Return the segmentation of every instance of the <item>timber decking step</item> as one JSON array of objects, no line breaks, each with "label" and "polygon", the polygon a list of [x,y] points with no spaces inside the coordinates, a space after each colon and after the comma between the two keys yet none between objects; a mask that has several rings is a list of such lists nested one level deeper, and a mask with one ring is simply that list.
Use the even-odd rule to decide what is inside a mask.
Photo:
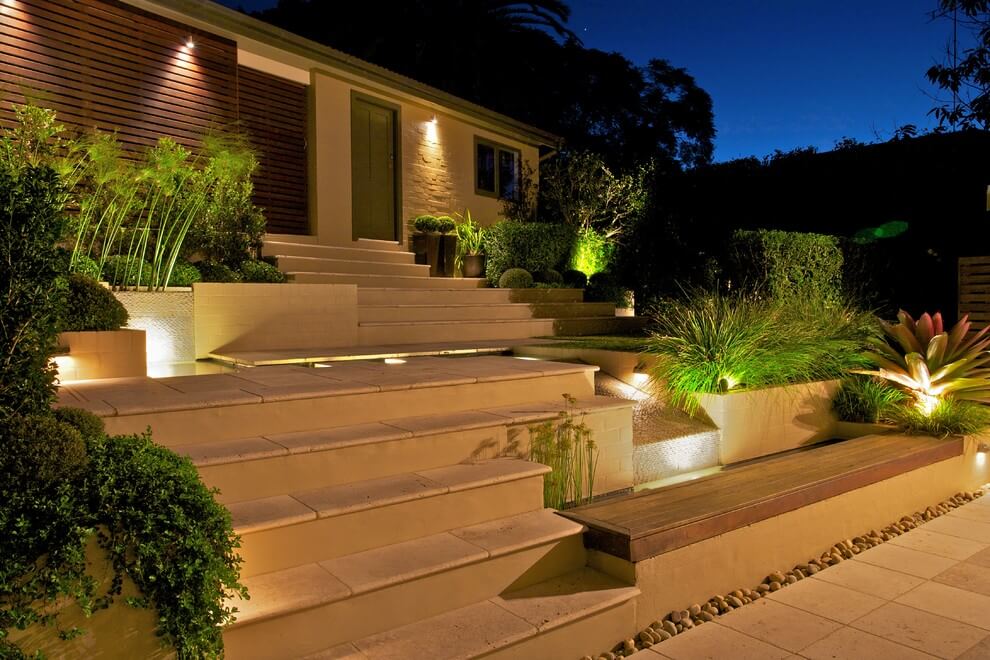
[{"label": "timber decking step", "polygon": [[413,658],[429,658],[433,660],[465,660],[478,657],[506,659],[511,658],[575,658],[610,647],[628,633],[634,601],[640,591],[590,568],[581,568],[534,585],[513,591],[398,628],[359,639],[306,656],[307,660],[407,660]]},{"label": "timber decking step", "polygon": [[449,278],[441,277],[364,274],[326,272],[308,272],[290,271],[286,273],[290,281],[306,283],[353,284],[363,287],[388,288],[405,288],[430,290],[437,289],[459,289],[468,290],[478,288],[484,288],[488,286],[488,280],[484,278]]},{"label": "timber decking step", "polygon": [[411,252],[402,251],[395,249],[380,249],[360,247],[355,242],[355,247],[346,247],[279,241],[266,241],[263,246],[262,251],[263,256],[272,257],[312,257],[316,258],[379,262],[382,263],[415,264],[415,255]]},{"label": "timber decking step", "polygon": [[401,322],[503,320],[547,319],[581,317],[597,317],[610,318],[615,317],[615,306],[609,303],[560,302],[534,303],[516,302],[471,302],[473,303],[363,305],[358,307],[359,323],[380,322]]},{"label": "timber decking step", "polygon": [[546,466],[515,458],[500,458],[394,475],[229,504],[234,529],[242,538],[243,576],[250,576],[346,555],[445,531],[527,512],[542,508],[542,477],[551,470]]},{"label": "timber decking step", "polygon": [[[206,485],[220,490],[218,499],[225,503],[278,495],[285,492],[384,477],[397,473],[426,469],[494,456],[508,451],[508,427],[554,420],[564,408],[563,399],[505,407],[401,418],[315,430],[247,437],[175,446],[173,450],[192,459]],[[631,407],[631,402],[610,397],[593,396],[577,399],[570,410],[574,416]]]}]

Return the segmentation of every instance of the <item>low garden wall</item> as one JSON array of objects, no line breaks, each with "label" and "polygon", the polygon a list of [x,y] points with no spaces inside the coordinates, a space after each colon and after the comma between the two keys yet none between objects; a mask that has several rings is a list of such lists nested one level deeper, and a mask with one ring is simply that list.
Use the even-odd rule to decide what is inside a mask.
[{"label": "low garden wall", "polygon": [[69,353],[55,357],[61,382],[80,380],[145,376],[147,372],[146,339],[144,330],[123,329],[114,331],[63,332],[59,334],[59,345],[67,349]]}]

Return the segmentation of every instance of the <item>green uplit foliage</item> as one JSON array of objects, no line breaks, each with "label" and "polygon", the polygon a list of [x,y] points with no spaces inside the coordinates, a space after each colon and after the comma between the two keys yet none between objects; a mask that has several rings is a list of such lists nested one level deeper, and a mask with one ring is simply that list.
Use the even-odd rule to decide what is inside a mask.
[{"label": "green uplit foliage", "polygon": [[892,421],[900,408],[909,401],[909,397],[901,390],[880,379],[859,375],[855,375],[844,379],[832,403],[833,409],[840,420],[859,423],[886,423]]},{"label": "green uplit foliage", "polygon": [[945,331],[940,312],[934,315],[924,314],[916,321],[902,309],[898,314],[899,324],[880,322],[888,341],[877,338],[871,342],[872,350],[865,355],[876,368],[863,372],[895,383],[905,388],[916,397],[923,408],[934,405],[932,398],[950,396],[956,399],[990,403],[990,339],[987,335],[988,327],[970,335],[971,324],[965,315],[952,329]]},{"label": "green uplit foliage", "polygon": [[68,278],[67,300],[59,325],[59,331],[106,331],[117,330],[127,324],[128,314],[122,303],[114,296],[112,292],[95,280],[79,273],[71,273]]},{"label": "green uplit foliage", "polygon": [[815,298],[829,303],[839,301],[842,297],[843,254],[837,237],[820,234],[766,230],[739,230],[733,234],[730,250],[730,276],[734,278],[736,287],[752,294],[773,299],[796,298]]},{"label": "green uplit foliage", "polygon": [[516,289],[531,288],[534,284],[534,278],[529,272],[521,268],[510,268],[503,273],[498,282],[498,288]]},{"label": "green uplit foliage", "polygon": [[921,410],[916,406],[901,406],[893,410],[892,421],[905,430],[912,433],[943,437],[950,435],[966,435],[980,433],[990,427],[990,408],[982,404],[945,398],[937,401],[930,411]]},{"label": "green uplit foliage", "polygon": [[583,421],[577,422],[573,414],[573,408],[576,400],[568,394],[564,394],[565,409],[559,413],[558,418],[530,428],[530,460],[551,467],[551,472],[544,476],[544,506],[562,510],[566,505],[577,506],[591,501],[599,453],[590,430]]},{"label": "green uplit foliage", "polygon": [[530,272],[538,272],[550,269],[557,269],[566,260],[572,249],[575,238],[575,230],[567,225],[543,223],[529,223],[510,221],[500,221],[487,229],[485,237],[486,275],[491,283],[496,284],[504,271],[510,268],[522,268]]},{"label": "green uplit foliage", "polygon": [[773,301],[744,296],[696,293],[683,300],[667,301],[658,308],[654,317],[655,330],[648,341],[650,353],[658,359],[650,377],[668,396],[671,403],[693,413],[697,408],[696,394],[760,388],[837,378],[866,363],[862,354],[867,338],[875,334],[875,318],[869,314],[812,300]]},{"label": "green uplit foliage", "polygon": [[572,269],[580,271],[589,277],[609,269],[614,257],[615,247],[613,243],[606,235],[591,228],[584,228],[579,231],[571,256],[569,264]]},{"label": "green uplit foliage", "polygon": [[432,215],[420,215],[413,220],[413,227],[416,232],[423,233],[437,233],[439,230],[440,224],[438,219]]}]

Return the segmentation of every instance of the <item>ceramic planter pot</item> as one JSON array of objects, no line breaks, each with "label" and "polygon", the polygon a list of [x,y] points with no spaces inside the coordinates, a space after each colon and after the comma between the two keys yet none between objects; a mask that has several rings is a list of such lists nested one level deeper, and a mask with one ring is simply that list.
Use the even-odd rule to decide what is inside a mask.
[{"label": "ceramic planter pot", "polygon": [[457,240],[455,235],[441,235],[439,238],[439,257],[438,272],[440,276],[447,277],[453,277],[455,271],[456,251]]},{"label": "ceramic planter pot", "polygon": [[476,255],[465,255],[463,258],[463,276],[470,278],[483,277],[485,270],[485,255],[480,254]]}]

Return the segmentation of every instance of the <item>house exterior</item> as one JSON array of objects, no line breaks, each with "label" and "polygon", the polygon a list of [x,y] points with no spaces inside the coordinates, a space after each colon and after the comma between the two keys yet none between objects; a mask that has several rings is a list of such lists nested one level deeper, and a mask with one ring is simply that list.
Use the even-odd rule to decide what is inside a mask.
[{"label": "house exterior", "polygon": [[423,213],[454,213],[468,208],[485,225],[498,219],[501,196],[514,194],[523,163],[537,167],[540,156],[557,146],[557,137],[397,74],[205,0],[0,0],[0,96],[0,125],[13,119],[10,106],[27,98],[58,111],[60,120],[69,125],[115,130],[125,147],[139,149],[165,135],[192,147],[209,128],[238,124],[248,132],[259,152],[261,165],[256,183],[256,203],[266,210],[270,240],[349,247],[358,239],[407,243],[409,219]]}]

